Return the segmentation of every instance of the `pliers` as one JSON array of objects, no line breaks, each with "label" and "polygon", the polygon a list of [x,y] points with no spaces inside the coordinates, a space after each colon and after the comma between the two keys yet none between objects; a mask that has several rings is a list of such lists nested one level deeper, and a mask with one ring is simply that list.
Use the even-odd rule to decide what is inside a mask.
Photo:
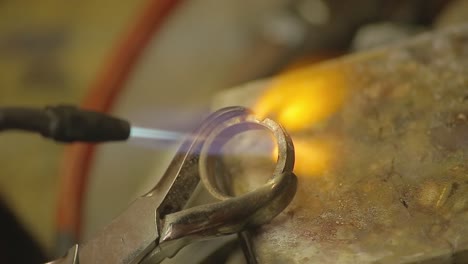
[{"label": "pliers", "polygon": [[[290,202],[296,193],[297,179],[293,173],[294,161],[294,148],[290,137],[280,125],[269,119],[259,120],[247,109],[240,107],[228,107],[213,113],[191,134],[183,142],[162,178],[151,191],[135,200],[125,211],[93,238],[85,243],[73,246],[64,257],[50,263],[119,263],[123,264],[136,263],[159,263],[165,259],[175,256],[180,249],[193,242],[230,234],[242,233],[250,228],[267,223],[282,211]],[[250,192],[233,197],[216,163],[221,159],[217,154],[224,144],[235,135],[244,131],[261,129],[270,131],[276,139],[278,150],[278,159],[272,176],[264,185]],[[187,208],[188,201],[200,183],[217,202]],[[255,262],[253,250],[244,250],[250,263]]]}]

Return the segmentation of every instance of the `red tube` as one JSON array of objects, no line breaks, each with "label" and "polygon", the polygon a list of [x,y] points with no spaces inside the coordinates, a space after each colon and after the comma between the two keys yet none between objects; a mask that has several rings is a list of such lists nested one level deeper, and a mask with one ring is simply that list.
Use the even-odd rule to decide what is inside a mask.
[{"label": "red tube", "polygon": [[[126,83],[135,64],[150,41],[162,26],[169,15],[181,0],[149,0],[148,4],[141,15],[123,40],[116,48],[90,89],[82,104],[83,108],[107,113],[112,107]],[[83,199],[86,191],[89,174],[92,164],[95,146],[91,144],[83,144],[77,143],[65,147],[63,159],[61,164],[59,190],[57,218],[56,217],[58,234],[65,234],[73,240],[79,241],[82,224]]]}]

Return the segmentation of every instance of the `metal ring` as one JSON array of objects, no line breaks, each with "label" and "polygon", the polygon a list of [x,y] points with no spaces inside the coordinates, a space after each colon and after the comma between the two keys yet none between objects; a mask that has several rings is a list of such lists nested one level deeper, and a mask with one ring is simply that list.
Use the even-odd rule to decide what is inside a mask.
[{"label": "metal ring", "polygon": [[225,174],[217,172],[216,164],[220,159],[219,155],[210,155],[213,153],[220,153],[222,147],[234,136],[245,131],[256,130],[266,130],[272,133],[275,138],[278,149],[278,156],[276,166],[270,181],[278,177],[283,173],[288,172],[292,172],[294,165],[294,147],[291,139],[282,126],[272,120],[268,119],[261,121],[257,119],[252,115],[247,115],[245,121],[232,123],[233,120],[228,120],[224,125],[220,125],[218,129],[212,131],[206,140],[201,151],[199,163],[200,177],[205,187],[209,193],[217,199],[224,200],[232,198],[225,185],[226,181]]}]

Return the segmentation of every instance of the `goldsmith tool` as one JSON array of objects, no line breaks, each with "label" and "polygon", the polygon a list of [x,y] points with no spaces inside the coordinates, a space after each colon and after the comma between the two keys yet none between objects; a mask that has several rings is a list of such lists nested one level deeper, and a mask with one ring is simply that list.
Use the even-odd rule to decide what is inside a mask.
[{"label": "goldsmith tool", "polygon": [[[161,179],[151,191],[135,200],[122,214],[115,219],[96,236],[85,243],[72,247],[66,256],[49,263],[122,263],[158,263],[175,255],[183,247],[193,242],[237,233],[244,242],[244,252],[249,263],[255,263],[256,259],[250,247],[247,231],[251,228],[268,222],[282,211],[290,202],[295,195],[297,182],[296,176],[292,172],[294,164],[294,149],[291,139],[280,125],[269,119],[259,120],[247,109],[240,107],[228,107],[220,110],[212,114],[190,135],[184,140],[167,170]],[[229,181],[217,165],[221,158],[218,153],[224,144],[235,135],[244,131],[260,129],[270,131],[275,137],[278,149],[278,159],[272,176],[263,186],[239,196],[233,196],[229,187]],[[188,201],[200,183],[212,195],[216,202],[187,208]]]},{"label": "goldsmith tool", "polygon": [[71,105],[60,105],[56,106],[49,106],[42,109],[26,107],[0,107],[0,132],[10,130],[19,130],[38,133],[47,138],[53,139],[58,142],[70,143],[75,141],[88,142],[122,141],[128,139],[131,131],[131,127],[128,121],[113,117],[102,113],[80,109]]},{"label": "goldsmith tool", "polygon": [[156,129],[143,128],[131,125],[128,121],[102,113],[88,110],[80,109],[72,105],[59,105],[55,106],[48,106],[44,108],[18,107],[0,107],[0,132],[11,130],[19,130],[38,133],[45,137],[62,143],[81,142],[90,142],[95,143],[99,142],[120,141],[124,141],[130,138],[147,138],[161,140],[176,141],[183,138],[183,134],[178,132]]}]

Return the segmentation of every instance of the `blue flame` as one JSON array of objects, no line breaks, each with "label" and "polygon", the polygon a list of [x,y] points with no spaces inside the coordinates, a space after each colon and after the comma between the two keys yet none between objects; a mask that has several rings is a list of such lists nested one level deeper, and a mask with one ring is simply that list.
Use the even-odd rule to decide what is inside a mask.
[{"label": "blue flame", "polygon": [[166,130],[156,129],[145,128],[132,126],[130,134],[130,138],[145,138],[149,139],[162,140],[177,141],[183,138],[184,134],[179,132],[175,132]]}]

